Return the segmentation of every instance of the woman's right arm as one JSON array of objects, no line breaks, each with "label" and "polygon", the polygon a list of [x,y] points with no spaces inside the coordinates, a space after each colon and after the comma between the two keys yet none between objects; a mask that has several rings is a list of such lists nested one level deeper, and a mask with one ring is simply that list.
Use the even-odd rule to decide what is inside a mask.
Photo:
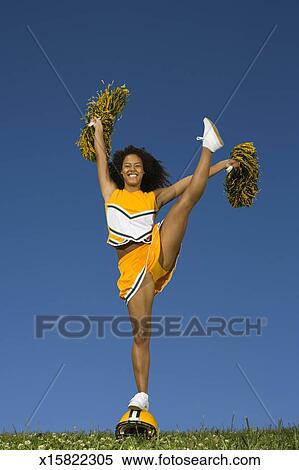
[{"label": "woman's right arm", "polygon": [[109,167],[107,159],[106,151],[103,134],[103,127],[100,118],[93,118],[91,121],[95,128],[94,146],[95,148],[97,169],[98,175],[98,179],[100,186],[102,195],[105,201],[109,198],[112,193],[117,187],[116,183],[111,179],[109,171]]}]

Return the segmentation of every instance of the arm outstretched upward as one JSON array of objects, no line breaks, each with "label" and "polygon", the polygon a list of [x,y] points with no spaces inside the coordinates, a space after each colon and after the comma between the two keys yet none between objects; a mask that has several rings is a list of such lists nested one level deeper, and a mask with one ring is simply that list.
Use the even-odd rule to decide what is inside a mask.
[{"label": "arm outstretched upward", "polygon": [[[161,188],[154,190],[156,195],[156,199],[159,209],[163,206],[183,193],[189,184],[193,175],[185,177],[178,181],[172,185],[166,188]],[[215,175],[222,170],[227,168],[232,165],[234,167],[240,166],[236,160],[231,159],[227,159],[218,162],[210,167],[209,178]]]},{"label": "arm outstretched upward", "polygon": [[107,158],[105,145],[103,135],[103,127],[100,118],[94,118],[90,121],[92,122],[95,128],[94,144],[96,156],[96,161],[98,174],[98,178],[101,190],[102,195],[105,201],[109,198],[112,193],[117,187],[116,183],[112,180],[110,176],[108,163]]}]

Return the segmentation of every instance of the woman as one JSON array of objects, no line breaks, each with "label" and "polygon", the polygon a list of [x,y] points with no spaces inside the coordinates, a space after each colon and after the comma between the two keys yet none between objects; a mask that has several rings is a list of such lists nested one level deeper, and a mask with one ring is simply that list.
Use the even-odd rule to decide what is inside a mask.
[{"label": "woman", "polygon": [[[148,379],[150,360],[150,332],[148,326],[144,329],[144,320],[151,319],[153,299],[156,294],[162,291],[174,272],[191,211],[203,194],[209,177],[230,166],[237,167],[239,163],[229,158],[211,166],[212,154],[224,145],[216,127],[208,118],[204,118],[204,137],[197,137],[203,141],[200,158],[194,174],[186,177],[171,185],[167,178],[168,174],[158,160],[143,149],[131,146],[116,151],[110,164],[107,161],[101,120],[94,118],[91,122],[95,128],[95,148],[99,182],[104,200],[109,234],[107,242],[116,248],[120,275],[117,284],[120,291],[120,297],[125,300],[133,328],[132,364],[138,392],[130,401],[128,407],[149,410],[148,389]],[[160,208],[180,196],[161,222],[154,224],[155,218]]]}]

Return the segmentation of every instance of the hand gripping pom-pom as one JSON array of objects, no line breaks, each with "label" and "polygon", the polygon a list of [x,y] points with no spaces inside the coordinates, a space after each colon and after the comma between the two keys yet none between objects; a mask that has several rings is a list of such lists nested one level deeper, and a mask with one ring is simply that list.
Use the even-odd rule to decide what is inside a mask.
[{"label": "hand gripping pom-pom", "polygon": [[[81,131],[79,139],[76,144],[80,149],[82,156],[89,161],[96,161],[96,157],[94,143],[95,128],[92,119],[95,118],[100,118],[103,126],[103,136],[108,160],[111,153],[111,137],[115,122],[123,110],[126,104],[129,95],[129,91],[124,84],[114,89],[110,88],[113,83],[108,85],[104,91],[97,92],[96,97],[88,99],[86,114],[84,118],[85,122],[85,126]],[[104,84],[103,79],[102,82]]]}]

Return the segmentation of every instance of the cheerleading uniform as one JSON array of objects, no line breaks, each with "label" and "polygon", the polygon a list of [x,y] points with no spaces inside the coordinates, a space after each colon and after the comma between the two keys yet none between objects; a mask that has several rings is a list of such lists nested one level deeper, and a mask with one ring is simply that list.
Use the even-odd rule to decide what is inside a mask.
[{"label": "cheerleading uniform", "polygon": [[159,262],[159,257],[161,248],[160,239],[160,228],[164,220],[155,224],[155,219],[159,210],[156,200],[154,191],[144,192],[140,190],[132,192],[130,192],[125,189],[115,189],[111,195],[105,203],[105,208],[108,230],[108,234],[107,243],[115,247],[126,245],[129,241],[142,242],[142,244],[122,257],[118,263],[118,267],[120,274],[117,284],[119,291],[119,295],[127,304],[138,290],[147,272],[151,272],[155,286],[155,295],[163,290],[165,286],[170,280],[176,267],[177,260],[180,253],[181,247],[170,270],[165,271]]}]

